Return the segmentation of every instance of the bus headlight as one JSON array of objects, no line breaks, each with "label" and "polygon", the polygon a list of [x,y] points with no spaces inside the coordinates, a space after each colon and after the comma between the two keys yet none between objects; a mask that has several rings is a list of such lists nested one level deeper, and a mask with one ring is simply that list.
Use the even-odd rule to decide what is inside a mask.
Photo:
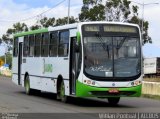
[{"label": "bus headlight", "polygon": [[90,80],[86,79],[88,80],[84,80],[84,83],[88,85],[95,85],[95,81]]},{"label": "bus headlight", "polygon": [[137,80],[133,82],[131,82],[132,87],[133,86],[136,86],[142,84],[142,81]]}]

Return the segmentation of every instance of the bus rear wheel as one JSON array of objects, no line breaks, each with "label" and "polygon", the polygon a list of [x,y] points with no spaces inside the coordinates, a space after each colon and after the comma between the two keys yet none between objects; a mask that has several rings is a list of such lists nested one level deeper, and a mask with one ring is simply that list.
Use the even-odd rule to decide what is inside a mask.
[{"label": "bus rear wheel", "polygon": [[109,97],[108,100],[109,104],[113,105],[117,105],[119,103],[120,99],[120,97]]},{"label": "bus rear wheel", "polygon": [[24,86],[25,88],[25,93],[28,95],[30,95],[34,93],[34,89],[31,89],[30,86],[30,80],[28,74],[25,78]]},{"label": "bus rear wheel", "polygon": [[59,93],[60,99],[61,101],[66,103],[68,100],[68,98],[65,94],[65,88],[64,81],[62,81],[60,85],[60,95]]}]

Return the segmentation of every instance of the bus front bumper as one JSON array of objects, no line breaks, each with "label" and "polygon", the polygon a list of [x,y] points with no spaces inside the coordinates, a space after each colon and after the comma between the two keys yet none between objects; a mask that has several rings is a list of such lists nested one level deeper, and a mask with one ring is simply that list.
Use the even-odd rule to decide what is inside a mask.
[{"label": "bus front bumper", "polygon": [[[121,88],[123,87],[109,88],[111,87],[107,88],[107,87],[105,88],[97,87],[86,85],[82,83],[77,80],[76,85],[76,96],[79,97],[98,97],[103,98],[107,97],[105,98],[110,97],[140,97],[141,95],[142,84],[137,86],[129,87],[125,87]],[[115,89],[119,91],[117,92],[110,92],[111,89]]]}]

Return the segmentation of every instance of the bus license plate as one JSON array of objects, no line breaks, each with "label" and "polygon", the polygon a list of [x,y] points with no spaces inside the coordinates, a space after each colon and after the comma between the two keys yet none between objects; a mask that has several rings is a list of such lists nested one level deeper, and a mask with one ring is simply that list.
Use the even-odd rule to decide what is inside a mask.
[{"label": "bus license plate", "polygon": [[111,90],[110,88],[108,92],[111,93],[119,93],[119,90],[116,88],[111,88]]}]

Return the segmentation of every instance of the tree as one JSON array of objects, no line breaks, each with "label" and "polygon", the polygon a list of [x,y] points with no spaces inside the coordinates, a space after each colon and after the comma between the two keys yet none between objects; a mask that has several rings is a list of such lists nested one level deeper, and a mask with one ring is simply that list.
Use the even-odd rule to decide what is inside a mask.
[{"label": "tree", "polygon": [[[152,43],[152,39],[151,38],[148,34],[149,22],[147,21],[143,21],[143,31],[142,35],[143,41],[143,45],[147,43]],[[130,23],[134,23],[139,25],[142,32],[142,19],[138,18],[137,16],[133,16],[128,22]]]},{"label": "tree", "polygon": [[[81,9],[81,13],[79,15],[79,20],[82,21],[98,21],[105,20],[109,21],[126,22],[138,24],[142,29],[142,18],[141,20],[138,16],[138,10],[139,10],[138,6],[134,5],[131,5],[131,1],[127,0],[107,0],[104,6],[102,0],[83,0],[83,5]],[[143,23],[143,34],[142,32],[143,40],[143,44],[148,43],[152,43],[152,39],[151,38],[148,34],[148,32],[149,22],[144,20]]]},{"label": "tree", "polygon": [[[140,26],[142,32],[142,18],[141,20],[138,16],[138,8],[139,10],[138,6],[134,5],[131,5],[131,1],[125,0],[108,0],[106,3],[106,19],[109,21],[114,21],[127,22],[137,24]],[[143,21],[143,32],[142,34],[143,44],[148,43],[152,43],[152,39],[151,38],[148,34],[148,30],[149,22],[147,21]]]},{"label": "tree", "polygon": [[3,34],[2,37],[2,42],[6,44],[8,49],[8,51],[12,50],[13,38],[8,34]]},{"label": "tree", "polygon": [[[37,21],[37,25],[34,25],[29,28],[32,30],[34,30],[42,28],[48,28],[50,26],[58,26],[68,24],[68,17],[60,18],[56,19],[53,17],[54,18],[49,18],[45,17]],[[77,19],[72,16],[69,18],[69,23],[73,23],[77,22]]]},{"label": "tree", "polygon": [[131,10],[129,6],[129,5],[131,2],[132,1],[124,0],[108,0],[106,3],[106,20],[109,21],[119,21],[123,22],[121,21],[126,21],[128,20],[128,16],[131,14]]},{"label": "tree", "polygon": [[30,27],[30,30],[36,30],[41,28],[41,25],[34,25]]},{"label": "tree", "polygon": [[5,61],[5,57],[6,57],[6,64],[10,64],[9,65],[10,70],[12,67],[12,54],[8,53],[5,55],[7,56],[0,56],[0,60],[1,58],[4,62]]},{"label": "tree", "polygon": [[81,9],[81,13],[79,15],[79,20],[82,21],[100,21],[105,20],[105,7],[102,3],[101,4],[102,0],[83,0],[83,5]]},{"label": "tree", "polygon": [[28,28],[26,24],[25,23],[21,23],[20,22],[13,24],[12,28],[9,28],[6,33],[7,34],[3,34],[2,37],[2,41],[0,41],[6,43],[9,51],[12,49],[13,39],[13,34],[14,34],[24,31],[28,31]]},{"label": "tree", "polygon": [[[55,27],[56,26],[58,26],[68,24],[68,17],[63,17],[65,18],[58,18],[56,21]],[[73,23],[77,22],[77,19],[72,16],[69,18],[69,22],[70,24]]]},{"label": "tree", "polygon": [[50,26],[54,26],[55,24],[55,18],[54,17],[52,18],[43,17],[42,19],[36,21],[36,25],[31,26],[30,29],[31,30],[36,30],[42,28],[46,28]]},{"label": "tree", "polygon": [[[25,23],[21,23],[19,22],[14,24],[13,24],[12,28],[9,28],[6,33],[7,34],[2,35],[5,37],[2,37],[6,39],[9,38],[9,36],[23,31],[28,31],[28,28],[26,24]],[[4,39],[3,38],[3,40],[4,40]]]},{"label": "tree", "polygon": [[54,26],[55,24],[55,18],[53,17],[54,18],[49,18],[45,17],[41,19],[40,22],[41,26],[45,28],[49,27],[50,26]]},{"label": "tree", "polygon": [[2,39],[0,37],[0,46],[2,43]]}]

